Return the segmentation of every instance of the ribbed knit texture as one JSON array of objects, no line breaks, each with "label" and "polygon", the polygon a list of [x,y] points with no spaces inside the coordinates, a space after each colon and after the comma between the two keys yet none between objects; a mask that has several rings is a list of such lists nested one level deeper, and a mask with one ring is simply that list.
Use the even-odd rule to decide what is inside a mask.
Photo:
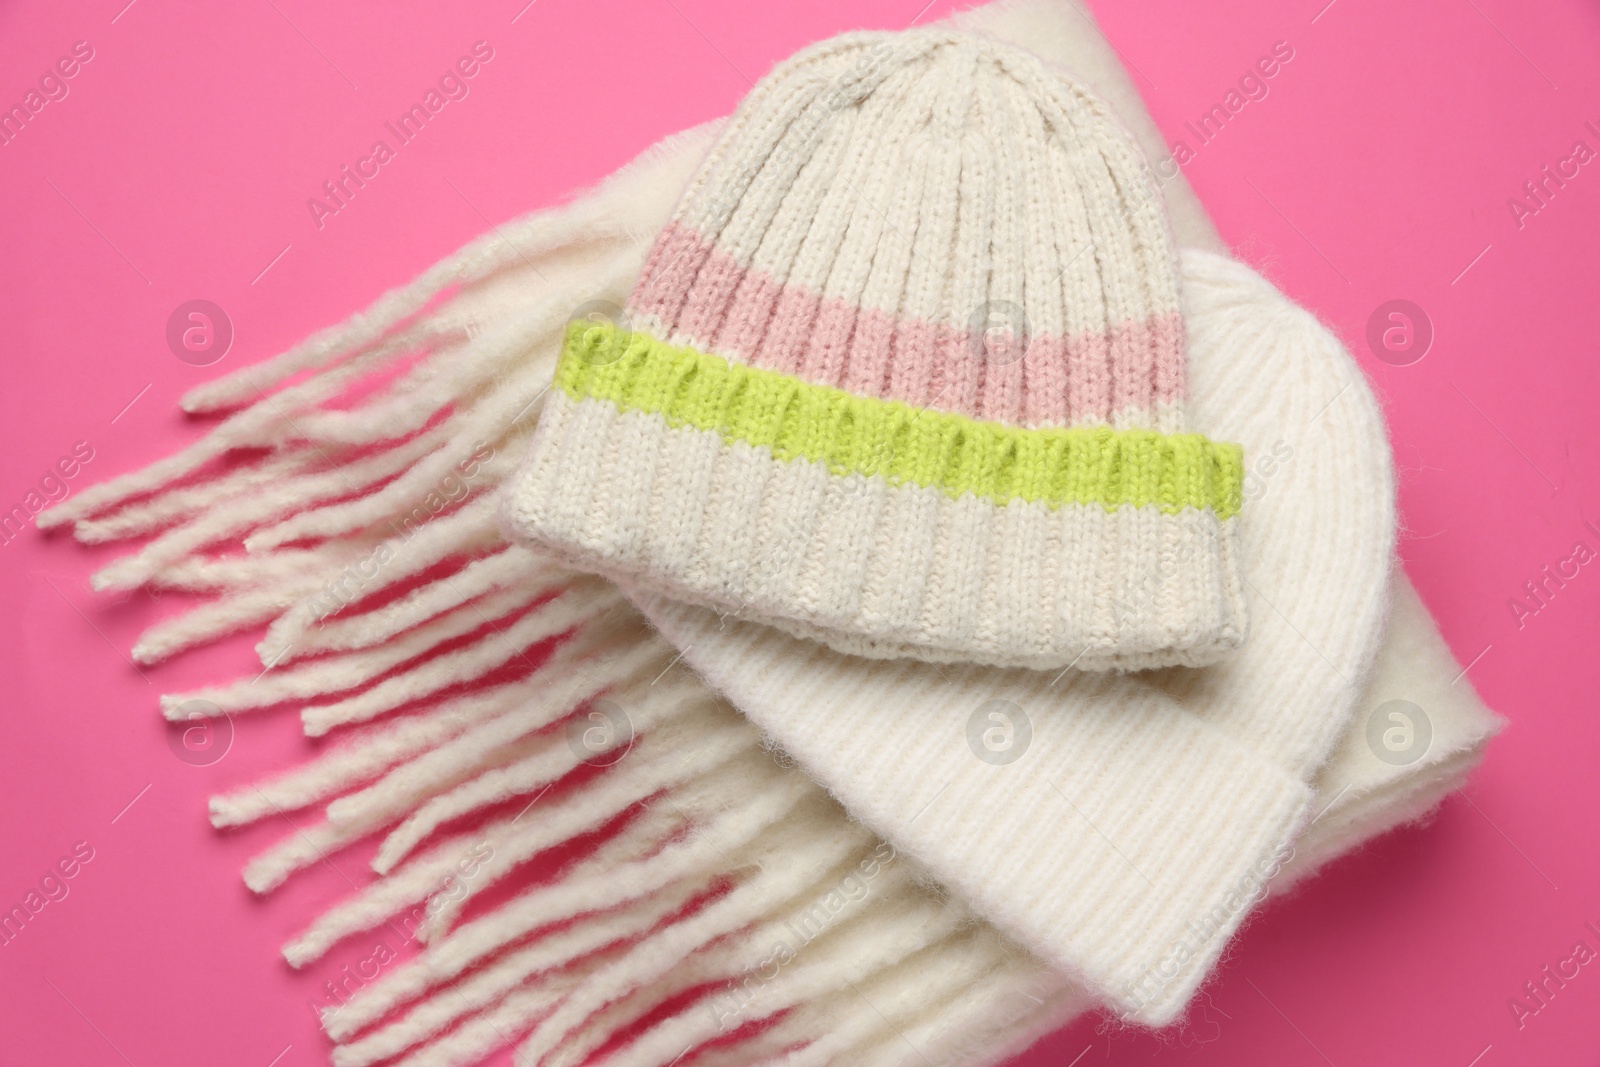
[{"label": "ribbed knit texture", "polygon": [[[522,479],[507,497],[507,522],[574,565],[861,655],[1059,669],[1147,668],[1211,663],[1241,644],[1247,628],[1234,521],[1243,469],[1237,449],[1187,433],[1185,346],[1176,265],[1158,191],[1128,136],[1096,98],[1025,51],[979,36],[932,28],[896,34],[852,33],[804,50],[762,79],[739,108],[654,247],[618,321],[576,327]],[[1099,505],[1113,517],[1055,513],[1067,503]]]}]

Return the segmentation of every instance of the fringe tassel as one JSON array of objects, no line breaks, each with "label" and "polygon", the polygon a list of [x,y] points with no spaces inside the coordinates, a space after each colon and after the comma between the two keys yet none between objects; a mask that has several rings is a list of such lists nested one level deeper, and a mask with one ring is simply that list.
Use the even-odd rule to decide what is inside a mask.
[{"label": "fringe tassel", "polygon": [[[518,1064],[569,1067],[601,1057],[626,1067],[684,1064],[922,1064],[969,1057],[1011,1025],[1075,1006],[1068,986],[979,920],[941,899],[916,867],[853,821],[812,780],[770,752],[745,718],[689,676],[615,589],[505,540],[496,522],[496,489],[511,473],[533,428],[567,316],[587,300],[623,297],[667,208],[653,164],[668,143],[567,208],[535,214],[474,243],[348,321],[275,358],[191,391],[184,410],[224,416],[209,434],[177,455],[79,494],[39,518],[41,526],[70,526],[83,543],[148,540],[95,575],[96,588],[181,593],[204,599],[140,637],[134,658],[150,664],[233,633],[266,627],[256,650],[265,671],[161,700],[170,718],[298,705],[305,734],[337,738],[306,764],[211,799],[210,820],[225,829],[296,811],[320,816],[248,863],[245,882],[263,894],[330,853],[379,834],[373,881],[317,918],[283,948],[292,967],[308,967],[349,936],[406,921],[422,950],[323,1015],[337,1067],[469,1065],[513,1043]],[[560,870],[538,870],[553,849],[580,851]]]}]

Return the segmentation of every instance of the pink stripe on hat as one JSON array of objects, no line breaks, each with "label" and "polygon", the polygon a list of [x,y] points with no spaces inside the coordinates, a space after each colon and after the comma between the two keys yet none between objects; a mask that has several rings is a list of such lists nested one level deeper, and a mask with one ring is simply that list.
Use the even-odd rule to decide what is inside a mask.
[{"label": "pink stripe on hat", "polygon": [[1100,424],[1119,419],[1150,424],[1153,409],[1180,404],[1186,392],[1181,314],[1170,312],[1063,339],[1049,334],[983,339],[968,324],[934,323],[856,306],[839,298],[824,298],[799,286],[781,284],[764,270],[744,267],[684,226],[672,225],[663,231],[651,256],[659,271],[641,281],[630,303],[660,323],[677,322],[674,338],[735,360],[863,395],[945,410],[984,419],[1032,426]]}]

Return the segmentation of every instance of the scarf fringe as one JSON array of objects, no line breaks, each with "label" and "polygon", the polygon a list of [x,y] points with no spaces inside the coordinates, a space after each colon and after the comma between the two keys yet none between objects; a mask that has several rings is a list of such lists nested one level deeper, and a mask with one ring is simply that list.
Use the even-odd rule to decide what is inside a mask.
[{"label": "scarf fringe", "polygon": [[[148,539],[94,576],[96,589],[197,594],[202,601],[148,629],[133,656],[150,665],[231,634],[262,627],[260,673],[160,700],[170,720],[298,704],[305,734],[338,736],[303,765],[212,798],[209,818],[218,829],[320,808],[321,815],[247,863],[243,879],[260,894],[345,847],[379,835],[372,882],[325,911],[283,948],[292,967],[310,967],[349,936],[388,927],[423,948],[322,1016],[337,1066],[471,1064],[512,1043],[518,1064],[569,1067],[603,1055],[610,1064],[919,1064],[971,1057],[1015,1023],[1063,1001],[1065,982],[931,887],[924,873],[854,821],[734,710],[691,677],[613,587],[504,540],[495,517],[495,490],[510,474],[534,425],[569,311],[599,294],[623,294],[659,221],[629,216],[645,166],[626,169],[572,206],[532,215],[470,245],[361,313],[278,357],[195,389],[181,401],[186,412],[223,416],[209,434],[176,455],[83,492],[39,517],[91,544]],[[587,849],[541,882],[526,875],[552,849]],[[622,733],[595,747],[586,731],[619,725]]]}]

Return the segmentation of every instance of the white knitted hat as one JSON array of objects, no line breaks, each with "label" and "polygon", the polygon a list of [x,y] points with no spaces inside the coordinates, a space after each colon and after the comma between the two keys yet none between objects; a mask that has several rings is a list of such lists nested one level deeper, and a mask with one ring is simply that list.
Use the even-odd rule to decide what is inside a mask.
[{"label": "white knitted hat", "polygon": [[1142,668],[1210,663],[1243,641],[1246,611],[1235,547],[1242,467],[1239,449],[1185,431],[1186,360],[1175,257],[1159,199],[1136,147],[1098,99],[1027,52],[991,39],[944,29],[844,35],[800,52],[761,81],[739,108],[656,243],[625,310],[574,322],[524,470],[505,500],[510,528],[582,568],[862,655],[1047,668]]},{"label": "white knitted hat", "polygon": [[696,670],[769,734],[852,812],[1046,960],[1077,977],[1115,1008],[1142,1023],[1165,1024],[1181,1010],[1249,909],[1258,886],[1277,868],[1308,814],[1312,778],[1346,723],[1379,643],[1394,534],[1393,481],[1382,419],[1359,369],[1332,334],[1248,268],[1223,256],[1185,250],[1182,275],[1195,368],[1197,422],[1241,438],[1249,455],[1293,455],[1254,503],[1241,548],[1258,617],[1252,637],[1237,654],[1205,670],[1112,676],[878,662],[841,654],[757,624],[727,622],[705,609],[641,592],[634,599]]}]

